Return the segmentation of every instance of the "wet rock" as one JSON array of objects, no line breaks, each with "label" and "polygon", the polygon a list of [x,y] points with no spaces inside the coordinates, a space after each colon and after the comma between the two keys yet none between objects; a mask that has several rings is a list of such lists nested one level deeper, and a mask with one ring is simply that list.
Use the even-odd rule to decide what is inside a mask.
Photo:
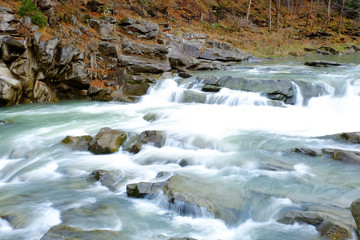
[{"label": "wet rock", "polygon": [[292,224],[296,222],[309,224],[315,226],[320,233],[323,239],[330,239],[328,240],[337,239],[351,239],[352,235],[351,231],[349,227],[338,221],[331,216],[324,213],[319,212],[307,211],[288,211],[280,218],[279,222],[287,224]]},{"label": "wet rock", "polygon": [[106,127],[101,129],[100,130],[91,142],[90,142],[88,150],[94,153],[95,154],[108,154],[113,153],[119,150],[120,146],[124,143],[127,137],[127,135],[125,132],[118,130],[111,129]]},{"label": "wet rock", "polygon": [[7,119],[3,120],[0,120],[0,126],[3,125],[11,124],[15,123],[11,120],[5,120]]},{"label": "wet rock", "polygon": [[95,230],[87,231],[82,229],[69,226],[65,225],[56,225],[49,229],[47,233],[40,239],[43,240],[49,240],[80,239],[106,239],[111,240],[120,239],[124,239],[124,234],[120,232],[107,230]]},{"label": "wet rock", "polygon": [[160,115],[156,113],[146,113],[148,114],[144,115],[143,119],[149,122],[152,122],[158,120],[160,117]]},{"label": "wet rock", "polygon": [[221,87],[212,85],[204,85],[201,90],[204,92],[219,92],[221,89]]},{"label": "wet rock", "polygon": [[335,149],[328,148],[324,149],[323,148],[323,153],[329,155],[333,160],[337,160],[345,163],[356,164],[360,164],[360,152],[356,151],[351,151],[339,149]]},{"label": "wet rock", "polygon": [[315,67],[330,67],[339,66],[343,66],[343,64],[335,62],[327,61],[314,61],[310,62],[305,62],[304,65]]},{"label": "wet rock", "polygon": [[351,205],[350,208],[351,213],[355,221],[357,228],[357,232],[360,236],[360,198],[355,200],[354,200]]},{"label": "wet rock", "polygon": [[[174,175],[165,181],[152,183],[144,182],[127,185],[127,192],[129,197],[143,198],[147,198],[151,199],[162,194],[164,197],[164,205],[182,215],[186,215],[199,216],[198,213],[205,210],[209,214],[221,219],[230,224],[234,224],[237,222],[240,210],[242,207],[242,203],[241,198],[234,200],[235,199],[223,198],[217,191],[217,194],[213,194],[214,185],[204,183],[199,180],[178,175]],[[227,189],[222,189],[221,192],[229,190]]]},{"label": "wet rock", "polygon": [[353,143],[360,143],[360,132],[351,132],[347,133],[342,133],[341,132],[340,137],[348,142]]},{"label": "wet rock", "polygon": [[20,102],[22,95],[22,86],[21,82],[13,78],[2,75],[0,75],[0,107],[3,106],[8,106],[12,105],[17,104]]},{"label": "wet rock", "polygon": [[184,167],[189,166],[189,164],[187,160],[183,159],[180,159],[182,160],[178,161],[179,166]]},{"label": "wet rock", "polygon": [[93,139],[90,135],[85,135],[83,136],[66,136],[61,142],[61,143],[71,147],[72,148],[78,150],[87,150],[89,146],[90,141],[94,140]]},{"label": "wet rock", "polygon": [[118,170],[104,170],[98,169],[100,170],[94,170],[91,174],[90,176],[97,180],[101,182],[101,184],[107,187],[111,190],[115,190],[118,188],[119,184],[123,179],[124,175],[122,171]]},{"label": "wet rock", "polygon": [[122,44],[122,49],[125,54],[134,55],[139,55],[150,58],[155,58],[161,60],[167,59],[166,58],[167,53],[168,55],[168,48],[164,46],[161,46],[153,44],[144,44],[128,40],[124,40]]},{"label": "wet rock", "polygon": [[127,34],[133,35],[139,38],[148,39],[155,39],[156,37],[159,33],[159,26],[156,24],[141,20],[138,20],[130,18],[125,18],[121,20],[119,24],[124,30]]},{"label": "wet rock", "polygon": [[192,74],[187,71],[179,71],[179,76],[183,78],[188,78],[192,77]]},{"label": "wet rock", "polygon": [[205,103],[207,98],[207,97],[206,93],[201,92],[194,90],[185,90],[183,93],[183,100],[181,100],[185,103]]},{"label": "wet rock", "polygon": [[322,152],[323,151],[314,149],[300,148],[296,148],[295,147],[294,152],[305,154],[311,156],[322,156]]},{"label": "wet rock", "polygon": [[151,131],[145,131],[141,133],[136,142],[132,147],[131,150],[132,153],[137,153],[141,150],[143,145],[145,144],[149,144],[151,145],[159,148],[164,146],[165,144],[166,138],[163,132],[159,131],[149,130]]}]

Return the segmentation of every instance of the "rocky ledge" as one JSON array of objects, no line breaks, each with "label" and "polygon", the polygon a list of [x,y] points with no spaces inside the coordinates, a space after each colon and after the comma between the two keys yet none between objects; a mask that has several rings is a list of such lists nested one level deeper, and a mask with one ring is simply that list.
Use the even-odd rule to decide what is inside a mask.
[{"label": "rocky ledge", "polygon": [[[0,7],[0,43],[1,47],[0,70],[0,106],[8,106],[21,103],[44,102],[52,102],[64,99],[88,99],[109,101],[114,100],[128,102],[134,101],[147,92],[148,88],[159,79],[177,74],[186,77],[191,76],[190,70],[211,70],[224,69],[234,64],[248,59],[252,57],[235,48],[231,44],[210,39],[205,35],[189,33],[176,37],[157,24],[142,20],[129,18],[118,19],[111,16],[95,18],[88,14],[81,19],[73,15],[54,18],[52,13],[64,3],[60,1],[43,1],[46,6],[39,5],[40,9],[45,9],[52,29],[52,35],[42,33],[31,21],[27,16],[20,18],[13,9]],[[98,6],[110,8],[99,1],[89,1],[86,5],[87,11],[98,11]]]}]

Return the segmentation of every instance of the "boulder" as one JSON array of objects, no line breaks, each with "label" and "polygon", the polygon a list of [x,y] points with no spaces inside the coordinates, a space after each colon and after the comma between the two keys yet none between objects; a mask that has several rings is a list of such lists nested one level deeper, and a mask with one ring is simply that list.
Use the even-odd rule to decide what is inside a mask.
[{"label": "boulder", "polygon": [[7,76],[1,75],[0,76],[0,107],[3,106],[8,106],[12,105],[17,104],[19,103],[22,97],[22,86],[21,82],[13,78]]},{"label": "boulder", "polygon": [[[207,212],[208,216],[212,215],[223,220],[228,224],[235,224],[238,220],[243,203],[241,195],[233,192],[229,193],[229,189],[221,189],[219,195],[219,192],[214,193],[214,184],[203,183],[201,180],[178,175],[174,175],[164,181],[151,183],[147,182],[136,183],[127,185],[127,195],[130,197],[151,199],[153,198],[157,198],[157,202],[159,201],[157,197],[163,195],[162,206],[166,206],[171,210],[175,211],[182,215],[187,215],[201,217]],[[227,194],[228,198],[222,198],[223,194]]]},{"label": "boulder", "polygon": [[351,213],[354,219],[356,224],[357,230],[358,235],[360,235],[360,198],[355,200],[354,200],[351,205],[350,208]]},{"label": "boulder", "polygon": [[33,94],[32,99],[33,102],[51,102],[58,101],[58,98],[54,91],[47,85],[44,82],[36,80],[34,86]]},{"label": "boulder", "polygon": [[101,41],[98,44],[98,48],[100,53],[105,56],[107,57],[118,58],[120,55],[120,49],[118,45],[112,43]]},{"label": "boulder", "polygon": [[66,65],[70,63],[74,58],[77,53],[77,50],[73,47],[69,45],[70,46],[62,46],[57,48],[55,59],[55,63],[58,65]]},{"label": "boulder", "polygon": [[56,5],[55,1],[49,0],[38,0],[36,4],[37,4],[37,8],[38,7],[42,10],[44,11],[49,9],[57,7],[56,6]]},{"label": "boulder", "polygon": [[6,36],[1,39],[2,44],[1,45],[1,53],[2,59],[6,62],[10,62],[16,59],[22,55],[27,47],[27,43],[26,39],[21,39],[15,38],[8,36]]},{"label": "boulder", "polygon": [[99,13],[103,12],[105,5],[100,1],[96,0],[91,0],[87,2],[86,7],[88,9],[92,12],[99,12]]},{"label": "boulder", "polygon": [[91,174],[90,176],[101,183],[103,185],[107,187],[111,190],[115,190],[119,187],[119,183],[123,180],[124,176],[123,172],[119,170],[104,170],[98,169],[100,170],[94,170]]},{"label": "boulder", "polygon": [[194,90],[184,90],[183,95],[182,102],[187,103],[205,103],[207,98],[207,94],[205,93]]},{"label": "boulder", "polygon": [[170,65],[168,61],[161,61],[154,59],[145,58],[140,56],[129,56],[121,55],[119,58],[119,65],[122,67],[126,67],[130,73],[136,74],[141,73],[151,73],[156,74],[170,71],[171,69]]},{"label": "boulder", "polygon": [[4,7],[0,7],[0,33],[7,34],[15,33],[19,28],[19,23],[16,19],[15,14],[14,16],[14,11],[8,8]]},{"label": "boulder", "polygon": [[94,153],[95,154],[108,154],[113,153],[119,150],[120,146],[124,143],[127,137],[127,135],[125,132],[118,130],[111,129],[106,127],[101,129],[100,130],[91,142],[90,142],[88,150]]},{"label": "boulder", "polygon": [[343,64],[335,62],[329,61],[313,61],[309,62],[305,62],[304,65],[315,67],[330,67],[339,66],[343,66]]},{"label": "boulder", "polygon": [[66,136],[61,142],[61,143],[71,147],[72,148],[78,150],[87,150],[89,146],[90,140],[91,142],[93,138],[89,135],[85,135],[83,136]]},{"label": "boulder", "polygon": [[44,64],[42,65],[47,66],[52,65],[55,54],[56,49],[59,42],[58,38],[54,37],[49,40],[45,42],[43,41],[33,41],[35,46],[34,48],[35,50],[36,59],[37,59],[39,63]]},{"label": "boulder", "polygon": [[151,131],[146,131],[142,132],[135,143],[132,147],[130,151],[134,153],[138,153],[142,148],[143,145],[145,144],[149,144],[159,148],[165,145],[166,138],[163,132],[159,131],[149,130]]},{"label": "boulder", "polygon": [[155,39],[159,33],[160,28],[157,24],[151,23],[147,21],[142,20],[138,20],[130,18],[125,18],[120,21],[119,25],[123,28],[126,33],[143,39]]},{"label": "boulder", "polygon": [[82,61],[75,61],[77,62],[72,62],[64,67],[62,70],[63,73],[59,76],[58,81],[65,83],[73,87],[80,89],[88,89],[90,85],[90,80],[88,79],[88,75],[85,69],[86,68],[86,64]]},{"label": "boulder", "polygon": [[314,149],[300,148],[296,148],[295,147],[294,152],[305,154],[311,156],[322,156],[322,152],[323,151]]},{"label": "boulder", "polygon": [[339,149],[335,149],[327,148],[325,149],[323,149],[323,153],[329,155],[332,159],[346,163],[355,164],[360,164],[360,152],[356,151],[351,151]]},{"label": "boulder", "polygon": [[241,61],[246,60],[250,58],[250,56],[242,54],[241,52],[235,51],[231,44],[225,42],[221,42],[211,41],[206,43],[206,48],[200,53],[199,58],[214,61]]},{"label": "boulder", "polygon": [[168,55],[168,48],[164,46],[152,44],[145,44],[132,41],[128,40],[124,40],[122,44],[122,52],[128,55],[137,55],[146,57],[151,58],[155,58],[161,60],[167,59],[166,58],[167,53]]},{"label": "boulder", "polygon": [[43,240],[48,240],[81,239],[105,239],[109,240],[124,239],[124,234],[120,232],[107,230],[91,230],[89,231],[65,225],[56,225],[52,227],[48,230],[48,232],[40,239]]},{"label": "boulder", "polygon": [[351,132],[347,133],[342,133],[341,132],[340,137],[348,142],[353,143],[360,143],[360,132]]},{"label": "boulder", "polygon": [[299,211],[293,210],[285,213],[278,221],[287,224],[293,224],[296,222],[300,223],[304,223],[315,226],[315,227],[320,233],[323,239],[330,239],[328,240],[337,239],[352,239],[352,233],[349,227],[338,221],[331,216],[325,213],[320,212],[308,211]]},{"label": "boulder", "polygon": [[322,46],[321,45],[320,50],[326,51],[333,55],[339,55],[340,53],[340,52],[333,48],[328,46]]},{"label": "boulder", "polygon": [[178,51],[173,51],[168,55],[169,59],[170,65],[172,69],[180,70],[184,71],[184,69],[189,69],[195,67],[198,63],[198,61],[193,57],[185,54]]}]

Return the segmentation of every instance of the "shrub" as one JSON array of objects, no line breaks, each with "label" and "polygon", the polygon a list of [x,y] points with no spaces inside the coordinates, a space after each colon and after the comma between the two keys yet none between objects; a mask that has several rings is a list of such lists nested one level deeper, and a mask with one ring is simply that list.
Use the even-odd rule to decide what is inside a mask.
[{"label": "shrub", "polygon": [[47,17],[36,7],[32,1],[33,0],[21,0],[21,4],[19,10],[19,15],[22,16],[29,16],[31,19],[33,24],[40,26],[38,27],[43,27],[47,25]]}]

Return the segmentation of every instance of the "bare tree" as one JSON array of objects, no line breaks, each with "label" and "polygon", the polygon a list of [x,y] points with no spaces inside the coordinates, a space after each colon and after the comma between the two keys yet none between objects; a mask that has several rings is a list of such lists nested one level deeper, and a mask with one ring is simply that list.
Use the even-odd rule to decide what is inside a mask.
[{"label": "bare tree", "polygon": [[249,0],[248,8],[247,12],[246,21],[246,27],[248,25],[249,15],[250,15],[250,11],[252,0]]},{"label": "bare tree", "polygon": [[307,26],[310,20],[313,6],[313,0],[311,0],[310,5],[310,7],[307,19],[306,23],[306,27]]},{"label": "bare tree", "polygon": [[340,31],[342,23],[342,19],[344,8],[344,7],[346,0],[342,0],[342,3],[340,13],[339,23],[338,27],[338,31],[340,34]]},{"label": "bare tree", "polygon": [[270,32],[271,30],[272,21],[271,14],[271,0],[269,0],[269,7],[268,12],[269,10],[268,24],[268,28]]},{"label": "bare tree", "polygon": [[326,27],[328,27],[330,23],[331,13],[331,0],[328,0],[327,13],[327,20]]},{"label": "bare tree", "polygon": [[280,1],[282,0],[276,0],[276,30],[280,29],[279,28],[279,21],[280,7]]}]

